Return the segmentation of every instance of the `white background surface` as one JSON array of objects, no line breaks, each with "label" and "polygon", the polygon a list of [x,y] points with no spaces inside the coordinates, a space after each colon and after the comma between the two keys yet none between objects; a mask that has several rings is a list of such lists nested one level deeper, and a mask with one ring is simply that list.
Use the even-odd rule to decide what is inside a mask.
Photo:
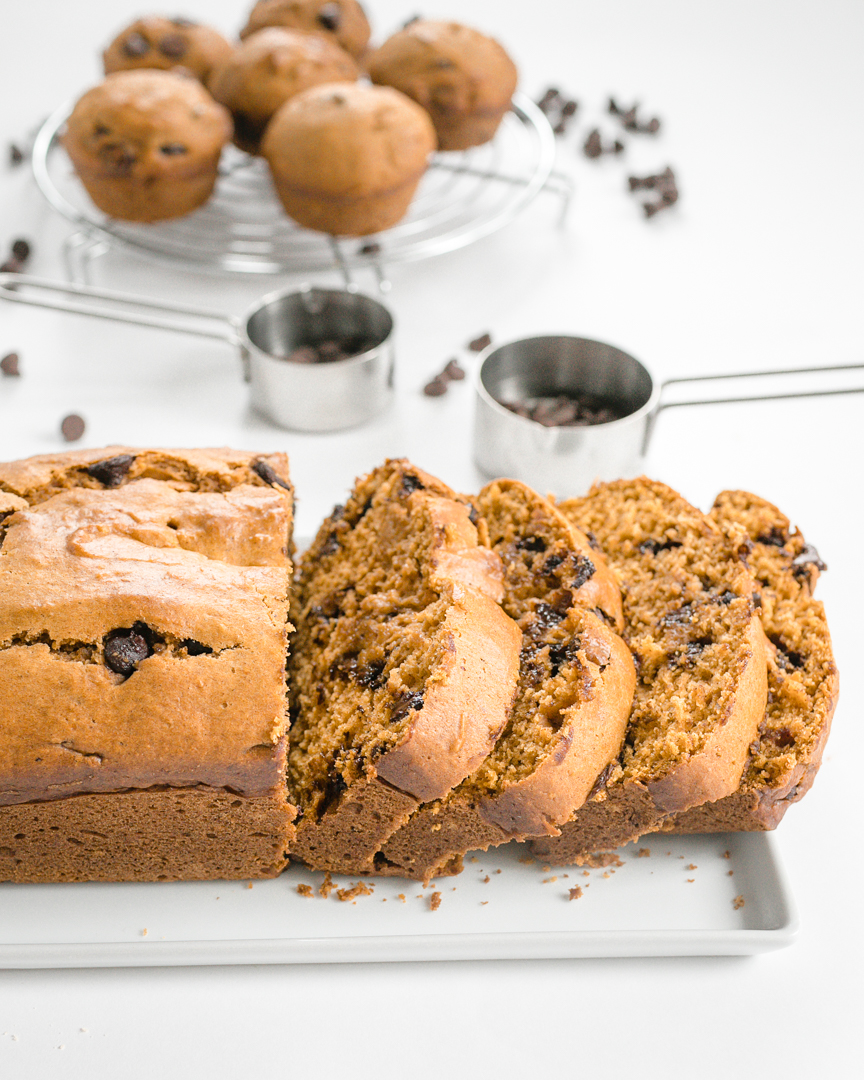
[{"label": "white background surface", "polygon": [[[498,340],[558,330],[608,340],[641,358],[659,376],[864,360],[861,336],[864,4],[857,2],[682,2],[438,0],[421,5],[424,14],[454,16],[499,36],[520,63],[523,88],[534,96],[552,82],[581,101],[576,124],[560,148],[560,165],[579,185],[568,227],[556,230],[557,202],[548,194],[508,230],[463,252],[393,271],[391,303],[398,321],[399,402],[387,417],[356,432],[324,438],[281,433],[248,413],[235,355],[217,344],[6,306],[0,313],[0,352],[20,351],[24,378],[0,383],[0,458],[59,450],[58,420],[72,410],[88,418],[87,444],[235,445],[288,451],[301,497],[299,531],[309,533],[358,473],[391,454],[405,454],[463,490],[479,483],[469,455],[471,398],[465,383],[440,400],[421,397],[421,386],[465,342],[488,328]],[[822,771],[806,801],[791,809],[776,837],[802,914],[802,935],[790,950],[751,959],[622,960],[0,973],[0,1072],[11,1077],[280,1076],[310,1072],[425,1077],[590,1073],[653,1076],[856,1075],[860,1060],[862,860],[859,847],[857,617],[861,604],[862,396],[673,411],[661,418],[647,470],[705,507],[722,487],[750,488],[776,501],[819,547],[831,570],[819,583],[835,639],[844,690]],[[0,22],[0,140],[18,139],[58,104],[98,80],[97,50],[143,7],[129,0],[4,2]],[[96,267],[95,282],[239,312],[274,281],[219,281],[110,254]],[[66,225],[45,206],[26,170],[0,167],[0,247],[21,234],[34,243],[31,273],[57,278]],[[664,120],[662,137],[627,137],[628,154],[589,163],[577,148],[594,123],[616,133],[603,111],[609,93]],[[680,205],[648,222],[625,189],[627,173],[657,172],[668,163],[677,171]],[[189,0],[179,7],[230,32],[242,25],[245,5],[230,0]],[[369,6],[380,37],[416,10],[402,0],[378,0]]]}]

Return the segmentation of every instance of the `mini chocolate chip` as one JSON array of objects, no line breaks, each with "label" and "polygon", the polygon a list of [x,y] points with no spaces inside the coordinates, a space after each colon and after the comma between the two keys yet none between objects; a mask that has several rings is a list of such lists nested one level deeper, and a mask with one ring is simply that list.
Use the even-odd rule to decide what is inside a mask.
[{"label": "mini chocolate chip", "polygon": [[327,30],[334,32],[339,28],[341,21],[341,11],[339,3],[331,2],[323,5],[319,11],[317,16],[317,20],[320,25]]},{"label": "mini chocolate chip", "polygon": [[168,34],[159,41],[159,50],[167,57],[173,59],[178,59],[184,56],[188,49],[188,44],[184,38],[178,34]]},{"label": "mini chocolate chip", "polygon": [[14,240],[11,249],[12,256],[24,264],[29,258],[31,254],[31,244],[25,239],[19,239]]},{"label": "mini chocolate chip", "polygon": [[127,36],[122,45],[121,50],[124,54],[130,58],[139,58],[146,55],[150,50],[150,44],[144,36],[136,31],[133,31]]},{"label": "mini chocolate chip", "polygon": [[424,395],[432,397],[439,396],[446,394],[448,387],[447,381],[437,376],[425,385],[423,391]]},{"label": "mini chocolate chip", "polygon": [[113,630],[104,640],[104,659],[107,666],[116,673],[128,677],[136,670],[137,664],[151,655],[151,651],[145,638],[134,629]]},{"label": "mini chocolate chip", "polygon": [[251,468],[264,482],[272,485],[281,487],[286,490],[291,490],[291,485],[276,473],[272,466],[267,462],[262,459],[259,459],[251,464]]},{"label": "mini chocolate chip", "polygon": [[0,370],[5,377],[20,377],[19,360],[19,354],[16,352],[11,352],[3,357],[0,361]]},{"label": "mini chocolate chip", "polygon": [[651,539],[643,541],[639,544],[637,550],[642,554],[648,554],[655,555],[662,551],[678,548],[682,546],[682,542],[669,538],[662,541]]},{"label": "mini chocolate chip", "polygon": [[379,254],[381,251],[381,247],[379,243],[375,242],[367,242],[360,246],[358,253],[365,256],[371,256]]},{"label": "mini chocolate chip", "polygon": [[24,162],[26,155],[16,144],[10,142],[8,149],[8,155],[9,165],[12,167],[18,166]]},{"label": "mini chocolate chip", "polygon": [[160,153],[166,156],[177,156],[185,154],[188,152],[188,147],[182,144],[176,143],[167,143],[160,146]]},{"label": "mini chocolate chip", "polygon": [[564,103],[561,111],[563,117],[569,117],[575,114],[578,108],[578,103],[574,100],[569,100]]},{"label": "mini chocolate chip", "polygon": [[96,462],[87,467],[86,472],[92,477],[108,488],[114,488],[120,486],[126,477],[131,466],[135,459],[134,455],[124,454]]},{"label": "mini chocolate chip", "polygon": [[83,418],[76,414],[69,414],[61,421],[60,430],[65,441],[72,442],[79,440],[83,435],[86,429],[86,424]]},{"label": "mini chocolate chip", "polygon": [[455,381],[460,381],[464,380],[466,376],[466,372],[461,368],[456,359],[450,359],[444,369],[443,374],[449,379]]},{"label": "mini chocolate chip", "polygon": [[420,490],[425,490],[425,486],[417,476],[408,473],[402,474],[400,495],[405,496],[409,495],[415,491]]},{"label": "mini chocolate chip", "polygon": [[492,338],[488,332],[469,342],[468,347],[472,352],[480,352],[487,348],[491,344]]}]

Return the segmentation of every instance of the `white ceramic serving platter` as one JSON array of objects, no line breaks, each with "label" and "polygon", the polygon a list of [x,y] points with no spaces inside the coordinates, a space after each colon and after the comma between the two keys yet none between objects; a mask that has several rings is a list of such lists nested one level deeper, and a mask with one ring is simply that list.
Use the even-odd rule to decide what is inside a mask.
[{"label": "white ceramic serving platter", "polygon": [[[470,858],[461,876],[439,880],[428,887],[398,879],[366,879],[371,894],[341,901],[335,889],[326,899],[318,894],[324,875],[295,866],[272,881],[130,884],[0,885],[0,968],[41,968],[648,956],[752,954],[787,946],[797,935],[798,919],[772,837],[765,834],[720,834],[711,836],[647,837],[618,851],[620,865],[585,869],[577,867],[550,868],[527,860],[527,849],[515,844]],[[345,889],[358,881],[339,877],[335,886]],[[298,893],[298,884],[312,887],[313,897]],[[571,900],[570,891],[578,886],[583,895]]]}]

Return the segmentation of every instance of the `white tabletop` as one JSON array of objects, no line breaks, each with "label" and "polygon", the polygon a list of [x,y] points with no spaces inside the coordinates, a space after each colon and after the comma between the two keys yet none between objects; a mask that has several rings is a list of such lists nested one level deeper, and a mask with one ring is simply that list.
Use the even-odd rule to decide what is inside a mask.
[{"label": "white tabletop", "polygon": [[[544,192],[518,221],[469,249],[391,270],[398,353],[398,402],[388,414],[357,431],[321,437],[281,431],[249,411],[236,357],[228,346],[7,305],[0,311],[0,352],[19,351],[23,378],[0,381],[0,459],[61,450],[59,419],[74,411],[88,420],[82,445],[231,445],[289,452],[300,498],[298,532],[309,533],[357,475],[389,455],[406,455],[459,489],[474,490],[481,481],[470,456],[472,397],[467,381],[437,400],[422,396],[422,385],[470,340],[488,329],[497,340],[561,331],[610,341],[642,359],[657,376],[861,362],[864,67],[864,6],[856,0],[695,3],[691,0],[536,0],[532,5],[473,0],[450,4],[423,3],[423,15],[455,16],[501,38],[520,64],[522,88],[534,97],[554,83],[581,103],[574,124],[560,143],[558,167],[577,183],[569,221],[558,228],[558,199]],[[11,1077],[278,1076],[336,1070],[358,1076],[537,1075],[550,1069],[659,1076],[851,1074],[859,1056],[862,866],[853,728],[856,705],[856,616],[863,600],[859,551],[864,399],[861,395],[670,411],[662,416],[645,470],[705,507],[722,488],[743,487],[774,500],[819,548],[830,568],[819,585],[834,637],[844,689],[822,770],[805,802],[792,808],[776,835],[803,921],[799,940],[783,951],[753,958],[644,959],[0,972],[0,1072]],[[29,0],[3,10],[0,52],[0,143],[19,141],[55,107],[99,79],[98,50],[142,8],[131,0]],[[210,277],[111,251],[93,264],[94,283],[238,313],[280,281]],[[28,271],[45,278],[62,277],[61,247],[71,227],[45,204],[27,169],[0,166],[0,248],[22,235],[35,247]],[[614,138],[617,125],[604,109],[609,95],[663,119],[661,134],[626,137],[626,153],[589,162],[579,148],[591,126]],[[657,172],[669,164],[677,173],[681,202],[649,221],[626,189],[627,175]],[[234,33],[246,14],[237,0],[188,0],[182,12]],[[416,11],[401,0],[369,3],[379,38]],[[822,386],[864,385],[860,374],[819,379]]]}]

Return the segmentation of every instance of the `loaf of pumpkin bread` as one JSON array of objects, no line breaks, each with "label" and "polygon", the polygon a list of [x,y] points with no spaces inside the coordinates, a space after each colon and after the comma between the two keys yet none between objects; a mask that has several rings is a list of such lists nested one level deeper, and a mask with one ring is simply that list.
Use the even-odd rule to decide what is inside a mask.
[{"label": "loaf of pumpkin bread", "polygon": [[295,812],[286,795],[286,658],[293,498],[286,457],[221,450],[141,450],[113,447],[33,458],[0,467],[0,880],[24,882],[269,877],[284,868]]}]

